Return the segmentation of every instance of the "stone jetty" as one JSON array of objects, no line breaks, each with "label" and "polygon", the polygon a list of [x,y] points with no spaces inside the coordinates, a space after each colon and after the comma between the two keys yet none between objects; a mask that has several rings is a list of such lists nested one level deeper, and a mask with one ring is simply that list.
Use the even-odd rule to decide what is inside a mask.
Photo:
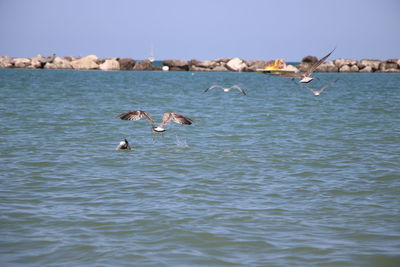
[{"label": "stone jetty", "polygon": [[[268,65],[269,61],[259,60],[245,60],[238,58],[220,58],[212,60],[188,60],[170,59],[162,61],[162,66],[155,66],[148,60],[135,60],[131,58],[117,58],[117,57],[101,59],[94,55],[90,55],[85,57],[72,57],[74,56],[63,57],[53,56],[45,57],[40,55],[30,58],[13,58],[5,56],[0,56],[0,68],[16,68],[39,69],[59,69],[82,70],[101,70],[105,71],[116,70],[136,71],[153,70],[186,71],[196,72],[200,71],[205,72],[253,72]],[[400,72],[400,59],[390,59],[386,60],[370,59],[355,60],[349,59],[333,59],[335,60],[325,62],[318,67],[316,72]],[[299,64],[294,66],[288,64],[288,67],[296,71],[302,71],[318,60],[316,56],[305,56]]]}]

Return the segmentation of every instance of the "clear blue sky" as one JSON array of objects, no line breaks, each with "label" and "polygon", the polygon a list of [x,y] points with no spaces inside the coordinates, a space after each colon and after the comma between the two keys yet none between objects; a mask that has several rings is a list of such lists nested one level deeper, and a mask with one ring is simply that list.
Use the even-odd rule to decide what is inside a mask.
[{"label": "clear blue sky", "polygon": [[154,56],[158,59],[213,59],[221,57],[239,57],[246,60],[283,58],[288,61],[300,61],[302,57],[309,55],[321,57],[337,46],[336,50],[330,58],[348,58],[355,59],[372,58],[379,59],[400,58],[400,0],[255,0],[238,1],[232,0],[112,0],[0,0],[0,55],[15,57],[30,57],[40,54],[47,56],[54,53],[60,56],[82,56],[94,54],[101,58],[108,57],[130,57],[136,59],[143,59],[149,56],[151,44],[154,48]]}]

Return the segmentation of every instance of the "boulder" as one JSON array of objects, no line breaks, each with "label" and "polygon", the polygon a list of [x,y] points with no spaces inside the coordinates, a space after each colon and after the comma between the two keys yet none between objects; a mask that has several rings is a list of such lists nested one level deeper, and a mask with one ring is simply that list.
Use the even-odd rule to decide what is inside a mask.
[{"label": "boulder", "polygon": [[391,70],[396,70],[398,67],[398,65],[396,61],[394,60],[388,60],[384,62],[383,62],[379,65],[379,69],[380,71]]},{"label": "boulder", "polygon": [[391,72],[400,73],[400,69],[399,69],[389,68],[391,69],[386,69],[383,71],[381,72]]},{"label": "boulder", "polygon": [[338,72],[339,69],[338,68],[332,61],[327,61],[329,62],[323,62],[320,66],[319,65],[315,71],[316,72]]},{"label": "boulder", "polygon": [[14,60],[11,58],[7,56],[0,56],[0,68],[12,68],[14,65]]},{"label": "boulder", "polygon": [[200,72],[211,72],[212,70],[213,69],[203,67],[199,67],[195,65],[190,65],[189,67],[189,71]]},{"label": "boulder", "polygon": [[98,59],[99,60],[97,56],[93,55],[91,55],[75,60],[71,61],[71,66],[72,64],[73,69],[80,70],[88,70],[99,69],[99,65],[97,63]]},{"label": "boulder", "polygon": [[247,66],[245,62],[242,59],[238,58],[233,58],[227,62],[226,65],[225,65],[228,70],[238,72],[242,72]]},{"label": "boulder", "polygon": [[359,72],[359,69],[357,65],[350,65],[350,71],[353,72]]},{"label": "boulder", "polygon": [[57,57],[56,56],[52,62],[48,62],[44,65],[44,69],[72,69],[73,67],[70,61],[67,60],[63,58]]},{"label": "boulder", "polygon": [[337,68],[338,66],[339,70],[342,66],[347,65],[351,66],[353,65],[357,65],[357,61],[356,60],[348,59],[337,59],[333,60],[333,62]]},{"label": "boulder", "polygon": [[115,59],[106,59],[103,63],[99,65],[99,68],[102,70],[108,71],[109,70],[120,70],[120,65],[119,61],[116,60],[118,59],[113,58]]},{"label": "boulder", "polygon": [[370,59],[364,59],[360,61],[359,61],[357,65],[360,68],[358,69],[363,69],[368,66],[371,67],[372,71],[380,70],[379,69],[379,65],[380,67],[381,62],[380,60]]},{"label": "boulder", "polygon": [[289,70],[291,70],[297,73],[298,71],[299,73],[299,69],[296,67],[292,65],[288,65],[285,67]]},{"label": "boulder", "polygon": [[34,56],[36,57],[31,58],[31,64],[28,68],[38,69],[39,68],[43,68],[43,67],[48,61],[48,59],[43,56],[39,54],[40,55]]},{"label": "boulder", "polygon": [[351,70],[350,65],[344,65],[339,68],[339,72],[351,72]]},{"label": "boulder", "polygon": [[318,58],[314,56],[307,56],[303,58],[301,62],[301,63],[308,64],[313,64],[317,62],[318,60]]},{"label": "boulder", "polygon": [[136,63],[133,68],[133,70],[138,70],[142,71],[147,70],[152,70],[153,68],[152,63],[147,59],[145,60],[136,62]]},{"label": "boulder", "polygon": [[318,58],[314,56],[305,56],[307,57],[303,57],[299,66],[298,67],[299,70],[303,72],[307,71],[312,65],[318,61]]},{"label": "boulder", "polygon": [[81,59],[89,59],[97,63],[98,63],[99,58],[95,55],[89,55]]},{"label": "boulder", "polygon": [[14,67],[17,68],[26,68],[30,66],[31,64],[31,59],[29,58],[14,58]]},{"label": "boulder", "polygon": [[224,64],[228,63],[231,59],[232,58],[218,58],[214,60],[215,62],[220,64]]},{"label": "boulder", "polygon": [[131,58],[120,58],[118,59],[120,66],[120,70],[132,70],[136,62],[136,61]]},{"label": "boulder", "polygon": [[170,69],[171,70],[189,70],[189,65],[188,61],[184,60],[172,59],[168,60],[164,60],[163,63],[164,66],[168,66]]},{"label": "boulder", "polygon": [[365,67],[359,70],[359,72],[364,72],[368,73],[373,72],[373,70],[371,66],[365,66]]},{"label": "boulder", "polygon": [[214,61],[210,60],[198,61],[200,60],[193,59],[190,61],[190,65],[203,68],[211,68],[209,69],[216,67],[218,63]]},{"label": "boulder", "polygon": [[71,62],[72,61],[79,59],[79,58],[72,56],[66,56],[62,59],[64,59]]},{"label": "boulder", "polygon": [[249,60],[251,61],[247,61],[247,66],[246,71],[253,72],[257,70],[257,69],[261,69],[265,67],[267,64],[267,62],[262,60]]},{"label": "boulder", "polygon": [[217,72],[228,72],[229,70],[223,65],[219,65],[215,67],[210,71]]}]

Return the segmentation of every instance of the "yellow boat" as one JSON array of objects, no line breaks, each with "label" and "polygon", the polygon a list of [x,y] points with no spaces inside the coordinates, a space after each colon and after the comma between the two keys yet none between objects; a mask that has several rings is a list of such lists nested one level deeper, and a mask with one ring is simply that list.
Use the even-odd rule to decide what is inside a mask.
[{"label": "yellow boat", "polygon": [[287,67],[285,61],[282,59],[278,59],[274,60],[271,60],[267,62],[267,66],[262,69],[256,69],[256,72],[261,73],[273,73],[271,74],[278,73],[294,73],[295,71],[294,69],[288,68]]}]

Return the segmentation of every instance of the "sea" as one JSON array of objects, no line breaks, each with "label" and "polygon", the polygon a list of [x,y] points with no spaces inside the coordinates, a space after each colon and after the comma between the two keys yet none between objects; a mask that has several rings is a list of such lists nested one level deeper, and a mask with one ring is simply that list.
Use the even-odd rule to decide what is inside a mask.
[{"label": "sea", "polygon": [[[132,71],[95,71],[0,69],[0,260],[1,266],[391,266],[400,266],[400,75],[396,73],[315,73],[316,79],[306,86],[316,89],[339,79],[318,97],[291,79],[255,73]],[[168,124],[163,134],[154,134],[147,120],[127,121],[119,119],[117,115],[132,110],[144,110],[159,124],[164,112],[174,112],[193,119],[192,125]],[[245,90],[246,96],[234,88],[227,93],[217,88],[204,92],[211,85],[231,86],[236,84]],[[119,151],[115,148],[125,138],[133,146],[131,151]]]}]

